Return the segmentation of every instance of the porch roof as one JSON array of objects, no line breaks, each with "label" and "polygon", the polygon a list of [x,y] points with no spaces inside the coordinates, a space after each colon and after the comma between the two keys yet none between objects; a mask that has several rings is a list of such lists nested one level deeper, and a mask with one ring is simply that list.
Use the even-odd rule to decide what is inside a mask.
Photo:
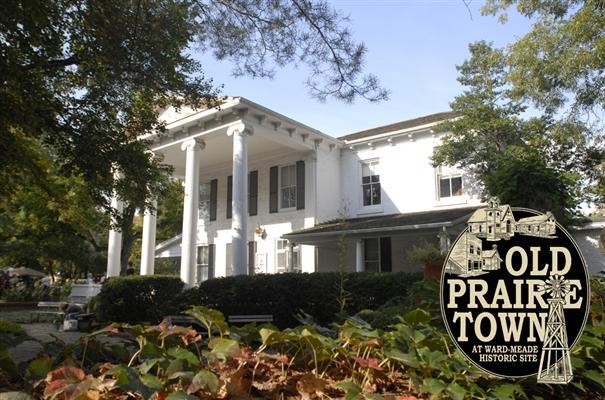
[{"label": "porch roof", "polygon": [[465,222],[469,217],[479,206],[441,210],[395,214],[335,220],[325,222],[312,227],[296,231],[283,235],[284,238],[300,243],[312,240],[345,234],[350,235],[361,234],[402,233],[417,230],[456,226]]}]

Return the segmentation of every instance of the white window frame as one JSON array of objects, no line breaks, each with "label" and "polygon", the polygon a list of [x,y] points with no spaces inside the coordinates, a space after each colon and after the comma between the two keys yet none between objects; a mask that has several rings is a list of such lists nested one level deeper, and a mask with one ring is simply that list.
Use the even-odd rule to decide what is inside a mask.
[{"label": "white window frame", "polygon": [[[453,167],[447,167],[441,166],[436,168],[436,188],[437,200],[442,201],[447,201],[453,199],[460,199],[464,197],[465,193],[464,180],[464,176],[463,172]],[[460,194],[456,195],[452,193],[452,179],[457,179],[460,178]],[[449,196],[443,196],[441,189],[441,180],[449,180]]]},{"label": "white window frame", "polygon": [[[297,176],[296,163],[279,166],[278,183],[278,195],[279,209],[284,211],[291,210],[296,210],[297,206],[297,197],[298,193],[297,180]],[[283,193],[282,195],[284,189],[294,190],[294,196],[293,200],[294,204],[292,205],[288,204],[288,206],[284,208],[283,199]],[[283,176],[283,170],[286,168],[293,170],[293,178],[294,182],[287,186],[283,186],[282,182]]]},{"label": "white window frame", "polygon": [[[361,195],[361,204],[362,208],[366,209],[373,208],[377,208],[381,207],[382,203],[382,183],[380,180],[380,160],[377,158],[360,161],[359,176]],[[376,203],[373,203],[373,200],[370,194],[370,204],[365,204],[364,194],[364,190],[365,186],[370,186],[370,192],[373,185],[378,185],[380,192],[380,201]],[[370,175],[370,177],[374,176],[378,176],[378,182],[372,182],[371,178],[369,183],[363,183],[364,174],[363,170],[366,165],[371,172],[376,172],[375,169],[379,172],[375,175]]]}]

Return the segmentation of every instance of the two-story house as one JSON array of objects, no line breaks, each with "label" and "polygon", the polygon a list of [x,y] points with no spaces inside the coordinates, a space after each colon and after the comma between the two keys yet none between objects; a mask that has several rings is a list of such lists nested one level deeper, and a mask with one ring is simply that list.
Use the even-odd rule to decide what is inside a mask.
[{"label": "two-story house", "polygon": [[[335,138],[241,97],[227,98],[221,107],[201,111],[168,109],[161,116],[166,122],[166,134],[149,137],[154,140],[150,150],[163,156],[164,162],[174,167],[175,176],[184,179],[183,234],[161,244],[155,244],[155,216],[147,212],[144,216],[141,274],[153,274],[155,257],[180,257],[181,277],[189,286],[213,277],[258,273],[335,271],[340,265],[354,271],[397,271],[416,268],[407,261],[407,251],[421,238],[437,244],[444,231],[453,238],[464,228],[466,220],[481,203],[466,175],[456,168],[433,168],[430,159],[435,147],[440,144],[440,134],[431,130],[435,125],[456,115],[452,113],[436,114]],[[120,232],[112,231],[109,238],[108,277],[119,274]],[[114,207],[120,208],[119,200],[114,200]]]}]

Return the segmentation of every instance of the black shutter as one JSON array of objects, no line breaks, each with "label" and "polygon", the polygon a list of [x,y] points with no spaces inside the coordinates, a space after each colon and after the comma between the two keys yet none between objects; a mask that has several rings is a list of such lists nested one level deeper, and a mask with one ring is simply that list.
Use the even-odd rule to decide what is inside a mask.
[{"label": "black shutter", "polygon": [[232,218],[232,196],[233,182],[232,176],[228,176],[227,185],[227,195],[226,214],[226,218],[228,219]]},{"label": "black shutter", "polygon": [[391,243],[391,237],[380,237],[380,272],[392,272],[392,266]]},{"label": "black shutter", "polygon": [[248,275],[254,275],[255,267],[255,260],[256,246],[256,242],[254,241],[249,241],[248,244]]},{"label": "black shutter", "polygon": [[250,216],[257,215],[258,211],[258,171],[250,171],[249,177],[248,192],[248,211]]},{"label": "black shutter", "polygon": [[213,179],[210,183],[210,206],[209,217],[210,221],[215,221],[217,217],[217,191],[218,181],[217,179]]},{"label": "black shutter", "polygon": [[274,213],[278,212],[278,166],[274,166],[270,168],[270,185],[269,208],[269,212]]},{"label": "black shutter", "polygon": [[296,164],[296,183],[297,189],[296,187],[297,197],[297,205],[296,207],[298,211],[305,208],[305,161],[298,161]]},{"label": "black shutter", "polygon": [[208,279],[210,279],[214,278],[214,264],[215,256],[214,258],[215,249],[215,245],[213,244],[209,244],[208,247]]}]

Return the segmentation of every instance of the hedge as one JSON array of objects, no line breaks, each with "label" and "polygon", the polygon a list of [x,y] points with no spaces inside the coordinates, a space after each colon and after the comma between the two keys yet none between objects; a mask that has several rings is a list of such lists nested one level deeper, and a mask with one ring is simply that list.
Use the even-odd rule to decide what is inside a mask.
[{"label": "hedge", "polygon": [[141,322],[157,323],[168,313],[171,302],[183,290],[183,283],[179,277],[154,275],[155,276],[137,276],[115,277],[110,278],[104,283],[98,296],[98,302],[99,318],[104,321],[136,323]]},{"label": "hedge", "polygon": [[[203,282],[197,287],[185,291],[175,299],[172,311],[176,313],[194,305],[202,305],[219,310],[227,316],[234,315],[272,314],[276,325],[282,328],[300,325],[293,315],[302,310],[311,315],[319,324],[326,325],[336,320],[339,309],[338,290],[341,277],[340,273],[321,273],[303,274],[288,273],[271,275],[239,276],[213,279]],[[422,279],[422,275],[418,273],[346,273],[342,275],[347,296],[345,311],[346,315],[353,315],[363,309],[376,309],[394,297],[405,295],[411,284]]]}]

